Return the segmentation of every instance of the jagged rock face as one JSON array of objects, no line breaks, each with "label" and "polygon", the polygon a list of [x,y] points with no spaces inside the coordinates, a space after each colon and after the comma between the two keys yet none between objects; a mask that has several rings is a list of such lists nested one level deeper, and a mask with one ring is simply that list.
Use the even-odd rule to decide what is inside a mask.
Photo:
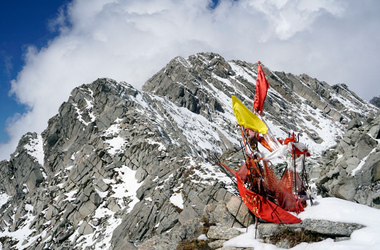
[{"label": "jagged rock face", "polygon": [[[25,194],[25,190],[29,189],[29,190],[33,189],[41,183],[44,179],[43,175],[46,176],[40,162],[36,161],[36,157],[37,156],[33,155],[34,151],[33,147],[36,147],[36,143],[38,143],[38,135],[35,133],[28,133],[21,138],[21,139],[15,153],[12,156],[12,160],[8,162],[6,161],[2,161],[0,170],[0,177],[3,182],[0,188],[4,189],[4,190],[8,195],[15,196],[22,198]],[[32,151],[28,150],[28,144]],[[21,168],[18,166],[24,166]]]},{"label": "jagged rock face", "polygon": [[[49,120],[47,129],[37,138],[36,133],[24,136],[10,162],[2,161],[1,176],[14,185],[1,185],[1,189],[9,196],[7,203],[2,207],[2,218],[1,231],[10,231],[4,243],[9,246],[17,230],[29,228],[29,233],[24,242],[17,242],[14,246],[29,249],[57,249],[64,246],[70,249],[83,248],[91,241],[92,246],[118,249],[135,248],[133,242],[137,244],[154,235],[172,231],[177,233],[171,237],[176,241],[190,237],[196,237],[197,230],[192,235],[184,225],[189,224],[189,220],[201,216],[206,205],[231,198],[231,193],[226,191],[225,186],[229,179],[204,160],[205,153],[212,150],[220,153],[229,146],[237,143],[237,136],[230,121],[228,130],[217,129],[217,124],[212,124],[199,115],[194,116],[192,112],[178,107],[165,99],[137,91],[129,85],[106,79],[100,79],[89,85],[83,85],[73,90],[68,101],[62,104],[57,115]],[[39,161],[28,150],[31,139],[37,140],[45,157]],[[207,128],[201,133],[195,133],[202,126]],[[13,210],[17,209],[16,217]]]},{"label": "jagged rock face", "polygon": [[[4,249],[83,249],[87,247],[111,249],[135,249],[137,245],[156,235],[166,244],[166,239],[176,243],[199,236],[202,215],[216,223],[229,225],[236,215],[238,224],[245,225],[253,219],[236,210],[230,202],[235,191],[229,178],[205,160],[209,154],[223,155],[223,160],[232,167],[240,166],[244,157],[240,154],[230,154],[233,148],[240,146],[238,132],[231,105],[231,95],[235,95],[250,108],[253,103],[257,65],[240,61],[227,62],[219,55],[211,53],[201,53],[185,59],[178,57],[147,81],[142,92],[123,82],[119,83],[110,79],[99,79],[90,84],[80,86],[72,91],[68,101],[62,104],[57,115],[48,120],[48,127],[42,134],[28,133],[21,140],[11,159],[0,163],[0,176],[3,181],[0,185],[0,237]],[[311,151],[317,156],[324,148],[332,146],[342,136],[345,122],[377,112],[376,108],[369,106],[343,85],[331,86],[305,75],[299,76],[264,69],[271,85],[265,105],[265,118],[275,135],[283,138],[293,131],[300,133],[300,139],[308,144]],[[372,138],[361,136],[362,146],[356,157],[363,157],[374,144]],[[20,231],[26,236],[17,238]]]},{"label": "jagged rock face", "polygon": [[379,108],[380,108],[380,96],[378,97],[373,97],[370,101],[370,103]]},{"label": "jagged rock face", "polygon": [[343,138],[337,146],[324,152],[322,161],[324,165],[320,178],[316,183],[322,194],[326,195],[333,196],[373,207],[380,208],[380,193],[379,195],[380,186],[380,115],[375,119],[369,118],[363,125],[357,121],[350,124],[350,128],[346,133]]},{"label": "jagged rock face", "polygon": [[[323,149],[332,145],[341,139],[343,126],[355,117],[362,118],[378,112],[378,110],[360,98],[343,84],[331,86],[324,82],[319,81],[304,74],[300,76],[282,72],[273,72],[264,67],[270,87],[264,106],[266,120],[278,128],[275,132],[278,137],[286,137],[291,130],[300,133],[300,139],[310,145],[312,151],[320,153]],[[217,112],[222,113],[229,108],[231,95],[235,95],[248,107],[252,107],[254,98],[257,69],[257,65],[240,61],[233,61],[227,62],[219,55],[212,53],[201,53],[185,59],[180,57],[174,59],[165,67],[145,83],[142,90],[166,97],[180,107],[185,107],[191,111],[200,114],[210,120],[210,113]]]}]

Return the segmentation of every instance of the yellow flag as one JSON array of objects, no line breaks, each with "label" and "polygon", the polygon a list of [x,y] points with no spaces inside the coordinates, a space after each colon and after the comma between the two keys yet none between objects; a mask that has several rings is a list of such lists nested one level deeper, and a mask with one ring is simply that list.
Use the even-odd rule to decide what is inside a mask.
[{"label": "yellow flag", "polygon": [[266,134],[267,132],[267,128],[264,122],[257,116],[253,113],[239,100],[234,96],[232,94],[232,105],[234,113],[238,123],[246,128],[250,128],[262,134]]}]

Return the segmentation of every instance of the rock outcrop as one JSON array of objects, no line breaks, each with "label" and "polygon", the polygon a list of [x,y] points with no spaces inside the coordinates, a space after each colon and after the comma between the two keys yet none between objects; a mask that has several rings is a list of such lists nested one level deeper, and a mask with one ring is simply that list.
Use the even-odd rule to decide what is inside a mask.
[{"label": "rock outcrop", "polygon": [[373,97],[370,101],[370,103],[379,108],[380,108],[380,96],[378,97]]},{"label": "rock outcrop", "polygon": [[342,140],[334,147],[324,152],[321,162],[323,165],[321,175],[316,184],[322,194],[328,196],[333,196],[373,207],[380,208],[380,142],[380,115],[376,118],[369,117],[363,124],[358,120],[354,119],[348,125],[349,129],[345,134]]},{"label": "rock outcrop", "polygon": [[256,236],[264,240],[264,242],[273,244],[280,248],[288,249],[294,247],[294,246],[303,242],[317,242],[329,238],[335,241],[342,241],[349,240],[352,233],[356,230],[363,228],[365,226],[354,223],[348,223],[336,222],[325,220],[319,220],[305,219],[302,223],[296,224],[285,224],[281,225],[268,223],[260,223],[257,227],[257,234]]}]

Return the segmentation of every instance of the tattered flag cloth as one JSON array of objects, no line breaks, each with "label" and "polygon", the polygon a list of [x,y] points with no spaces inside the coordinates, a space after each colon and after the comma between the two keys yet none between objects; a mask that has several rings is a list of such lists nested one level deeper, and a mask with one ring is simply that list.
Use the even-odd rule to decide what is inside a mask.
[{"label": "tattered flag cloth", "polygon": [[256,84],[256,90],[254,100],[254,110],[255,110],[261,115],[262,113],[264,102],[266,98],[268,87],[269,89],[269,82],[266,80],[265,75],[265,74],[262,69],[260,61],[258,63],[257,79]]},{"label": "tattered flag cloth", "polygon": [[297,156],[298,155],[306,154],[307,157],[311,156],[305,144],[301,143],[296,143],[292,144],[294,145],[294,152]]},{"label": "tattered flag cloth", "polygon": [[269,222],[280,224],[281,223],[290,224],[299,223],[303,221],[287,212],[283,209],[277,205],[265,198],[245,188],[245,186],[239,175],[236,175],[238,189],[241,197],[243,201],[251,212],[257,217]]},{"label": "tattered flag cloth", "polygon": [[262,134],[266,134],[267,132],[267,128],[265,124],[259,117],[254,114],[239,100],[234,96],[232,94],[232,105],[235,116],[237,120],[238,124],[242,125],[245,128],[249,128],[253,130],[257,131]]},{"label": "tattered flag cloth", "polygon": [[[288,169],[287,169],[282,177],[279,185],[282,189],[280,194],[279,194],[277,198],[278,202],[278,205],[285,209],[286,210],[292,212],[296,212],[297,214],[304,211],[303,206],[298,196],[294,195],[292,189],[294,178],[293,180],[294,173],[293,175],[294,172]],[[300,179],[298,174],[296,174],[296,180],[297,190],[301,190],[302,183]]]}]

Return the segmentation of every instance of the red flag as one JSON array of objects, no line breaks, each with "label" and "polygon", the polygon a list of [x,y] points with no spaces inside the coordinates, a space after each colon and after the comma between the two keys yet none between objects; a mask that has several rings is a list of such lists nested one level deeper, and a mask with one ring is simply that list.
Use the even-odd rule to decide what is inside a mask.
[{"label": "red flag", "polygon": [[299,223],[303,221],[287,212],[283,209],[277,205],[265,198],[245,188],[244,184],[239,175],[236,175],[237,183],[240,195],[243,201],[251,212],[257,217],[269,222],[280,224],[284,223],[289,224]]},{"label": "red flag", "polygon": [[262,114],[264,102],[266,98],[268,87],[269,89],[269,82],[266,80],[264,71],[263,71],[261,66],[261,62],[259,60],[258,64],[257,79],[256,86],[256,90],[254,100],[254,110],[256,110],[260,115]]},{"label": "red flag", "polygon": [[293,131],[292,136],[293,137],[286,138],[283,143],[285,145],[291,142],[296,142],[295,135]]}]

